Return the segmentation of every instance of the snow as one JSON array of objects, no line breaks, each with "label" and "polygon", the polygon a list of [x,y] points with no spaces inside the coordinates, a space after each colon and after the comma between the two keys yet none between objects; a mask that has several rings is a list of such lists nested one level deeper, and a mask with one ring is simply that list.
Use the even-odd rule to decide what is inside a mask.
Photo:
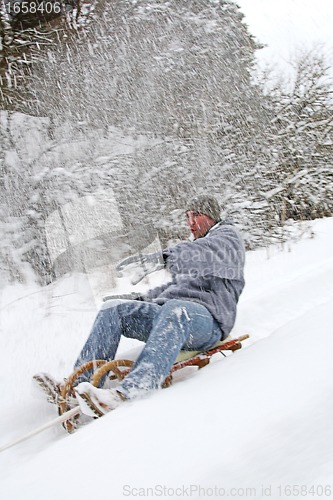
[{"label": "snow", "polygon": [[[49,430],[0,454],[0,499],[5,500],[43,500],[104,498],[119,500],[126,497],[169,498],[292,498],[296,497],[323,498],[331,497],[333,482],[332,374],[333,328],[332,324],[333,288],[333,218],[313,222],[313,237],[304,237],[300,242],[247,253],[246,286],[241,298],[233,337],[249,333],[251,338],[244,342],[242,350],[223,358],[216,354],[212,363],[199,372],[192,368],[170,388],[152,393],[143,399],[123,404],[113,412],[83,427],[73,435],[66,434],[60,426]],[[85,275],[63,277],[59,282],[43,289],[34,284],[6,287],[1,296],[0,376],[1,381],[0,446],[56,417],[56,409],[42,398],[32,397],[30,378],[34,372],[44,370],[58,377],[68,375],[96,314],[95,300]],[[129,339],[120,346],[123,352],[135,345]]]}]

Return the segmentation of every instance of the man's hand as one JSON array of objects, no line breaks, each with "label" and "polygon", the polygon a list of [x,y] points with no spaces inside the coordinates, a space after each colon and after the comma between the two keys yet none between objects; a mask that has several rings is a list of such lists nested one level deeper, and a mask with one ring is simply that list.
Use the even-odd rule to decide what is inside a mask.
[{"label": "man's hand", "polygon": [[131,281],[132,284],[135,285],[141,281],[144,277],[153,272],[163,269],[165,267],[165,263],[162,252],[158,252],[153,254],[145,255],[132,256],[126,259],[116,266],[116,270],[126,274],[133,274]]}]

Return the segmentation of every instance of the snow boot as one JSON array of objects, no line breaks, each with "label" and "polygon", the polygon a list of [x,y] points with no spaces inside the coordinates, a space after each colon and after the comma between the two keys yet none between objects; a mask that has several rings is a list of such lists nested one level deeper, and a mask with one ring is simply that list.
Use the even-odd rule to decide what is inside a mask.
[{"label": "snow boot", "polygon": [[87,382],[81,382],[75,389],[76,397],[80,405],[83,414],[93,417],[100,417],[113,410],[119,406],[122,402],[126,401],[126,397],[121,393],[114,389],[109,390],[105,389],[99,389]]},{"label": "snow boot", "polygon": [[34,375],[33,379],[42,390],[47,397],[47,401],[53,404],[57,404],[63,384],[55,379],[50,375],[46,373],[41,372]]}]

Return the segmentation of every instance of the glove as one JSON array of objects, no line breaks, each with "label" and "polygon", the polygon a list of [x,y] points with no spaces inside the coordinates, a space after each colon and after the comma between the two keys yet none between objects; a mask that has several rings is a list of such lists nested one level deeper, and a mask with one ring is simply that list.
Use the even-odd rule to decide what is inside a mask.
[{"label": "glove", "polygon": [[116,295],[109,296],[103,297],[103,302],[105,302],[108,300],[118,299],[129,300],[133,300],[144,301],[144,296],[141,294],[134,292],[132,292],[128,294]]},{"label": "glove", "polygon": [[126,259],[116,266],[116,270],[122,272],[129,273],[133,273],[131,281],[132,284],[135,285],[141,281],[144,277],[151,273],[162,269],[165,267],[165,263],[163,255],[161,252],[158,252],[153,254],[145,255],[132,256]]}]

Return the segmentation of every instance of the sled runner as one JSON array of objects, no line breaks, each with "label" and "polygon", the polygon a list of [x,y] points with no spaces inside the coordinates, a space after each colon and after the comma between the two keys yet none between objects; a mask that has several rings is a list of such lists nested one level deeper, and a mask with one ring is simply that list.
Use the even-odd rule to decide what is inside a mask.
[{"label": "sled runner", "polygon": [[[130,371],[135,361],[133,360],[119,359],[108,362],[103,360],[90,361],[79,367],[71,374],[62,387],[57,401],[59,414],[57,418],[19,438],[1,447],[0,452],[22,442],[55,425],[62,423],[65,428],[69,433],[73,433],[77,427],[76,420],[81,413],[80,406],[74,406],[69,403],[75,398],[74,391],[74,387],[76,379],[88,370],[96,369],[91,379],[91,384],[97,387],[102,376],[111,371],[109,378],[112,380],[122,380]],[[164,388],[168,387],[172,384],[173,374],[177,371],[188,366],[196,366],[200,369],[209,364],[211,357],[216,353],[228,350],[234,352],[242,347],[242,341],[247,339],[250,335],[246,335],[231,340],[229,336],[225,341],[219,342],[216,346],[209,350],[201,352],[199,351],[180,351],[175,363],[172,367],[162,386]]]}]

